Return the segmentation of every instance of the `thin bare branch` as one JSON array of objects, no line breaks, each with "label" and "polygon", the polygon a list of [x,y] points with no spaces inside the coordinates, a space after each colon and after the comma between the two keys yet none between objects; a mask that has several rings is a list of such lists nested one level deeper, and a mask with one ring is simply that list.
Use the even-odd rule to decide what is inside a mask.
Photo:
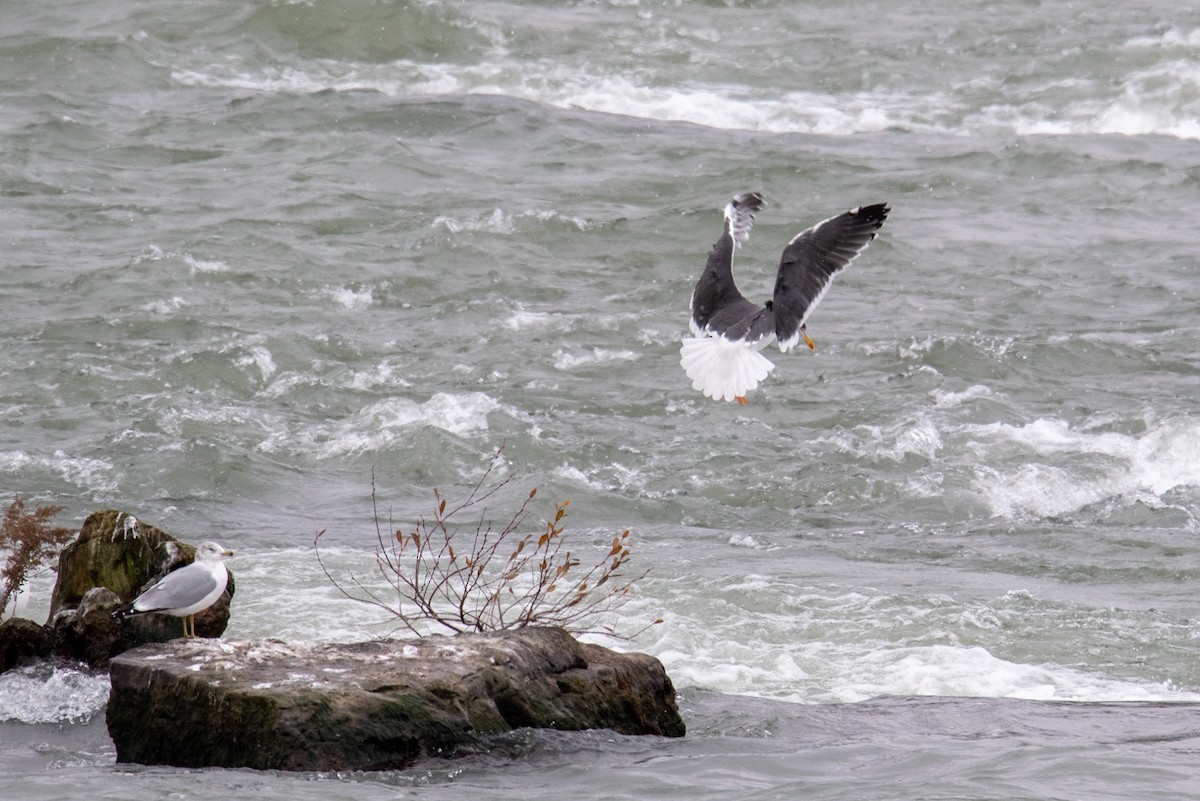
[{"label": "thin bare branch", "polygon": [[[313,542],[324,574],[344,596],[385,610],[399,619],[400,627],[420,635],[431,625],[455,632],[501,630],[536,624],[562,626],[579,633],[594,632],[616,636],[609,627],[594,623],[597,618],[611,613],[629,597],[635,584],[645,578],[645,572],[627,580],[620,572],[630,558],[630,532],[619,535],[587,565],[567,547],[564,526],[569,501],[559,503],[539,534],[523,528],[538,491],[532,489],[498,527],[483,506],[514,480],[514,474],[495,478],[503,449],[499,448],[463,500],[454,503],[435,488],[432,517],[419,517],[411,530],[397,529],[389,518],[386,528],[380,516],[375,478],[372,473],[372,503],[376,540],[376,566],[384,584],[397,598],[392,603],[354,576],[340,580],[332,575],[319,555],[320,531]],[[477,508],[478,516],[466,531],[460,531],[456,516]]]}]

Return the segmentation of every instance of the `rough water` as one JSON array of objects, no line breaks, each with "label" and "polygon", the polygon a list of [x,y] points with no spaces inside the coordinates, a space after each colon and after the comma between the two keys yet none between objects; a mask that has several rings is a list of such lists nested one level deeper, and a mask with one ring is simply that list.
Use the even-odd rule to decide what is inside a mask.
[{"label": "rough water", "polygon": [[[191,542],[212,538],[233,549],[238,588],[228,637],[350,641],[395,633],[396,623],[341,597],[322,574],[311,545],[320,530],[333,570],[369,576],[373,563],[372,480],[382,513],[404,526],[477,481],[498,448],[514,481],[495,513],[537,486],[536,521],[568,498],[567,534],[585,551],[630,528],[635,568],[651,570],[634,599],[605,624],[641,635],[607,644],[657,655],[679,688],[690,735],[682,740],[518,731],[488,755],[372,775],[287,775],[119,766],[102,722],[107,678],[59,665],[0,676],[0,776],[13,798],[169,798],[560,798],[1190,798],[1200,791],[1200,634],[1193,584],[1200,575],[1200,460],[1197,197],[1200,180],[1200,12],[1180,3],[654,3],[127,2],[9,3],[0,10],[0,297],[0,491],[68,508],[55,522],[75,526],[92,510],[118,506]],[[746,296],[766,299],[782,247],[799,230],[855,204],[887,200],[894,209],[876,242],[834,285],[808,324],[817,351],[769,355],[778,367],[743,408],[694,393],[677,362],[692,287],[721,228],[720,207],[739,191],[762,191],[768,202],[734,268]],[[24,615],[44,621],[53,574],[38,574],[25,594]]]}]

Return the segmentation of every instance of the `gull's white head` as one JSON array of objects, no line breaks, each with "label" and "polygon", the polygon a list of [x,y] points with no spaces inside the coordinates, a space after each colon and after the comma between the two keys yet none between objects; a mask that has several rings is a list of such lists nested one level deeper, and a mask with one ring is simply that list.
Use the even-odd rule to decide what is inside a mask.
[{"label": "gull's white head", "polygon": [[220,561],[223,557],[234,556],[233,552],[224,548],[219,544],[213,541],[204,541],[196,548],[196,561]]}]

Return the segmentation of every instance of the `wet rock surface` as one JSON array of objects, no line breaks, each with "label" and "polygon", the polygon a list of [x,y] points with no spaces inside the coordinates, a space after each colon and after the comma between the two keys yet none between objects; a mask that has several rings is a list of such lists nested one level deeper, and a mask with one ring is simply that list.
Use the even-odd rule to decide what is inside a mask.
[{"label": "wet rock surface", "polygon": [[112,660],[112,689],[105,717],[120,761],[193,767],[212,766],[296,770],[367,770],[403,767],[422,754],[446,756],[485,747],[487,735],[527,726],[566,730],[609,729],[625,734],[683,736],[685,727],[677,709],[674,688],[658,660],[644,654],[624,654],[578,641],[558,628],[528,628],[517,631],[350,644],[290,645],[275,641],[233,642],[194,640],[142,646]]}]

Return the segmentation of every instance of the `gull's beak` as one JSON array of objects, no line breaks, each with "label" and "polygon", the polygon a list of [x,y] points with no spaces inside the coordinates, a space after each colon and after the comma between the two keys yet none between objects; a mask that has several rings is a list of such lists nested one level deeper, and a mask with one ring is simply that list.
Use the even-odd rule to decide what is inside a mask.
[{"label": "gull's beak", "polygon": [[815,351],[815,342],[811,339],[807,333],[803,333],[803,337],[805,342],[810,349],[811,350]]},{"label": "gull's beak", "polygon": [[227,557],[231,557],[235,555],[235,552],[227,549],[222,552],[222,555]]}]

